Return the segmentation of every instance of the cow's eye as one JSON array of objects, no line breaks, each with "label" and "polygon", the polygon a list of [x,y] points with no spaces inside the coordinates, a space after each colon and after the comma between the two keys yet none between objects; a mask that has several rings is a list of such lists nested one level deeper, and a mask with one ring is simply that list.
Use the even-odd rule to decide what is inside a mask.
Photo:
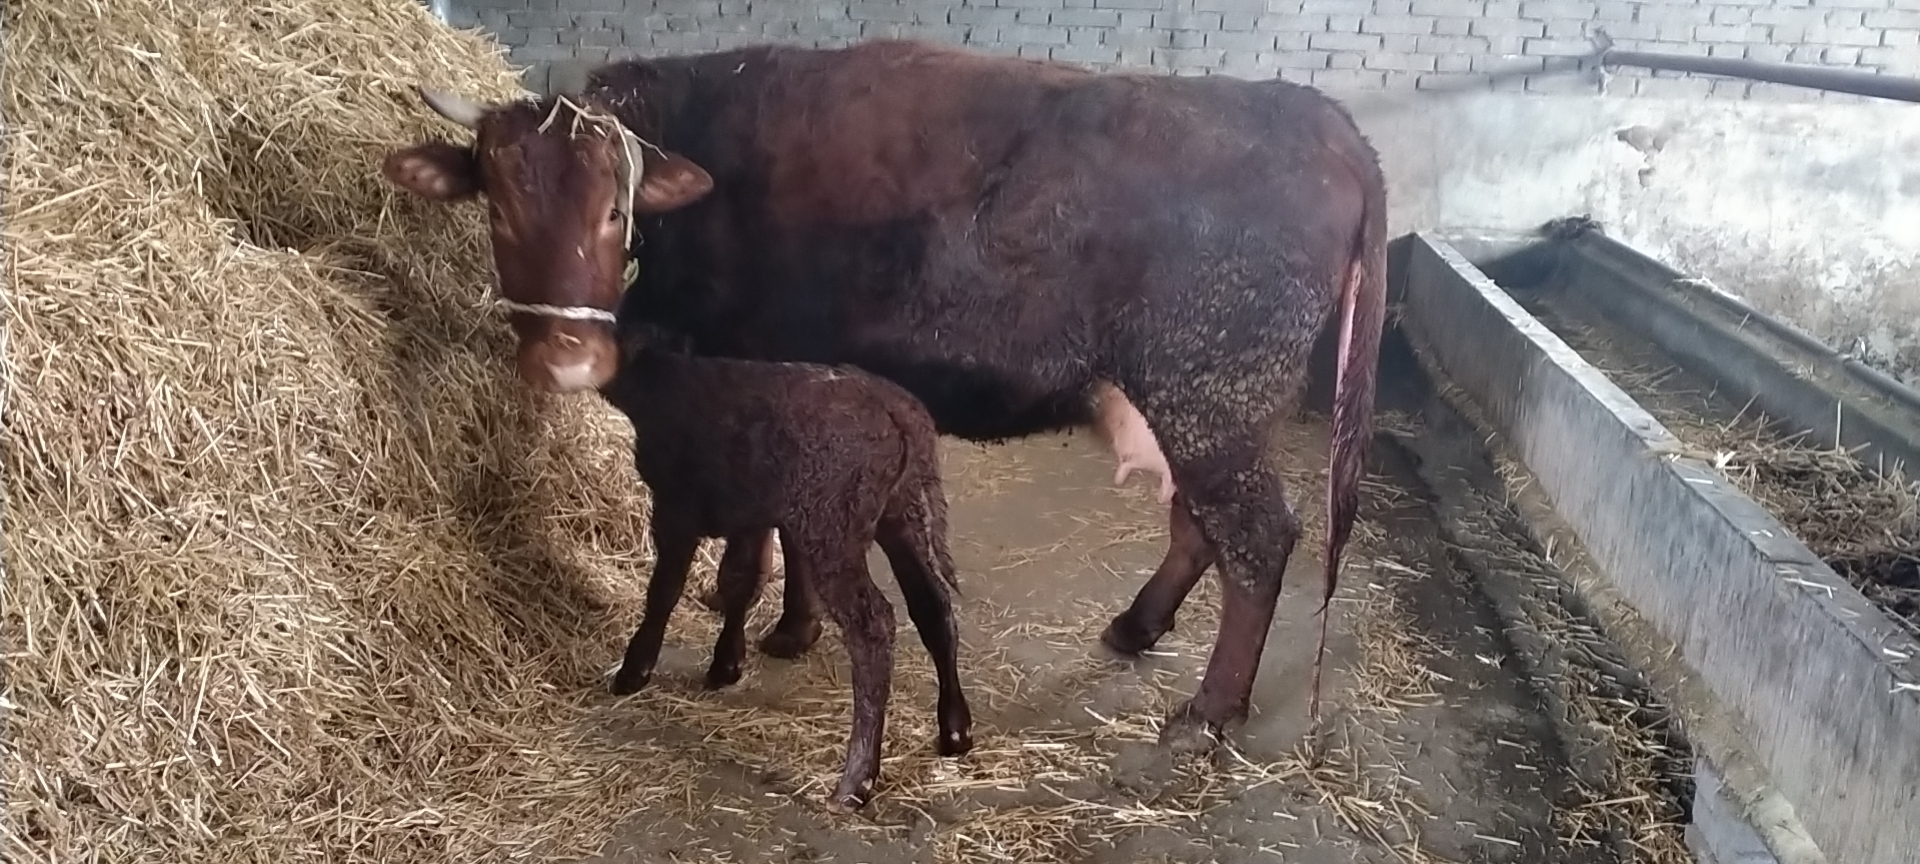
[{"label": "cow's eye", "polygon": [[618,208],[612,208],[609,213],[609,222],[618,222],[622,220],[622,215]]}]

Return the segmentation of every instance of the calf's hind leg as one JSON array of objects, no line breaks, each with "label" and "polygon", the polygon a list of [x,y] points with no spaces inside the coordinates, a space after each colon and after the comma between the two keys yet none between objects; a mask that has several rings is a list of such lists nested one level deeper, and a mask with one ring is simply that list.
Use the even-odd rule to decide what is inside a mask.
[{"label": "calf's hind leg", "polygon": [[938,684],[937,719],[939,731],[935,750],[942,756],[961,756],[972,749],[970,710],[960,684],[957,655],[958,637],[949,592],[934,570],[938,563],[929,559],[930,529],[911,518],[882,520],[877,538],[887,558],[908,608],[909,616],[935,667]]},{"label": "calf's hind leg", "polygon": [[842,777],[828,799],[829,807],[838,812],[850,812],[866,805],[878,777],[886,708],[890,693],[895,629],[892,607],[874,583],[866,566],[865,543],[836,538],[824,544],[797,537],[801,543],[788,546],[788,572],[797,572],[813,587],[842,631],[851,662],[853,698],[853,716]]}]

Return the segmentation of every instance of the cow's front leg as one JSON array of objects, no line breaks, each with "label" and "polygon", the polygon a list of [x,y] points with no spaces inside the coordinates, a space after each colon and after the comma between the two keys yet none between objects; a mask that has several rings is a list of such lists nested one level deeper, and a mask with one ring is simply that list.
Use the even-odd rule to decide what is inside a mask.
[{"label": "cow's front leg", "polygon": [[[822,626],[817,611],[814,594],[799,570],[790,566],[785,571],[781,616],[759,641],[759,650],[767,656],[783,659],[795,659],[806,653],[817,641],[822,633]],[[767,561],[771,561],[771,536],[769,536]]]},{"label": "cow's front leg", "polygon": [[1151,648],[1174,626],[1176,613],[1203,575],[1216,561],[1216,554],[1196,524],[1184,500],[1177,497],[1169,508],[1169,546],[1162,562],[1128,608],[1113,619],[1099,638],[1111,650],[1128,655],[1137,655]]}]

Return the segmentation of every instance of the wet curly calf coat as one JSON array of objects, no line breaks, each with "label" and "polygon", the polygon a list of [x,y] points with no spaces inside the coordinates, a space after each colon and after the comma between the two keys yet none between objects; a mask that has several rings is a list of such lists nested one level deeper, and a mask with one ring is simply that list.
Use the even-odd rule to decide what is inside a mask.
[{"label": "wet curly calf coat", "polygon": [[[644,613],[610,688],[617,694],[633,693],[648,684],[701,537],[726,538],[717,587],[724,621],[705,680],[710,689],[738,682],[746,649],[745,620],[762,587],[757,554],[766,531],[780,530],[792,590],[811,591],[841,629],[851,659],[854,711],[843,776],[829,800],[841,809],[864,806],[876,781],[893,665],[895,613],[868,573],[867,550],[876,541],[885,554],[938,677],[938,753],[947,757],[970,750],[970,712],[959,682],[956,628],[951,605],[956,575],[947,544],[947,521],[933,421],[910,393],[890,382],[855,369],[690,356],[630,331],[619,375],[602,393],[634,424],[636,468],[654,496],[650,530],[657,553]],[[812,642],[811,622],[788,615],[769,635]]]},{"label": "wet curly calf coat", "polygon": [[[502,294],[517,299],[545,292],[567,305],[619,311],[620,323],[651,321],[689,335],[700,355],[852,364],[897,382],[923,402],[940,432],[984,442],[1094,424],[1098,389],[1107,381],[1138,411],[1172,471],[1171,545],[1161,566],[1101,637],[1112,649],[1133,654],[1154,645],[1206,568],[1223,572],[1221,624],[1199,690],[1169,718],[1162,739],[1180,746],[1212,747],[1220,727],[1245,715],[1285,568],[1302,528],[1269,455],[1273,430],[1296,400],[1317,338],[1333,325],[1339,350],[1334,382],[1324,583],[1330,598],[1356,510],[1385,302],[1386,191],[1376,155],[1342,107],[1311,88],[1282,81],[1109,74],[913,42],[879,40],[831,51],[773,46],[603,65],[573,99],[613,116],[646,143],[644,169],[632,183],[639,276],[626,285],[614,141],[543,126],[554,100],[482,106],[441,95],[429,99],[442,114],[477,131],[471,148],[432,141],[391,154],[386,172],[396,183],[435,200],[488,196]],[[527,380],[556,390],[601,385],[612,372],[600,359],[614,331],[604,323],[514,312]],[[513,233],[538,220],[539,237]]]}]

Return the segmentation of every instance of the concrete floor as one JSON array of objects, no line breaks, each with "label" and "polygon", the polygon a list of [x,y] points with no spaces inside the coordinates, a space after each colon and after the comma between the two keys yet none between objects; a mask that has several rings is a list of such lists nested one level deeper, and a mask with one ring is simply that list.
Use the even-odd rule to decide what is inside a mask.
[{"label": "concrete floor", "polygon": [[[807,657],[792,663],[752,655],[746,678],[723,694],[699,692],[716,616],[684,600],[652,693],[619,704],[620,736],[643,749],[666,783],[684,783],[684,800],[648,808],[596,861],[807,861],[1346,862],[1350,861],[1597,862],[1619,860],[1619,845],[1569,843],[1568,809],[1613,793],[1576,786],[1562,739],[1490,607],[1445,536],[1413,453],[1383,434],[1335,612],[1328,661],[1325,731],[1309,740],[1306,704],[1316,625],[1325,423],[1317,417],[1285,425],[1277,444],[1308,531],[1295,556],[1256,687],[1253,716],[1212,760],[1174,761],[1153,742],[1161,713],[1193,691],[1213,634],[1218,593],[1209,575],[1155,655],[1135,663],[1109,657],[1096,641],[1107,619],[1129,601],[1164,551],[1165,517],[1145,477],[1112,487],[1113,462],[1088,435],[1037,438],[988,448],[944,441],[955,553],[961,572],[962,669],[975,720],[975,751],[957,762],[932,755],[932,674],[879,555],[871,563],[900,617],[886,757],[876,800],[857,817],[830,817],[820,802],[838,772],[850,715],[845,655],[832,628]],[[1383,406],[1422,411],[1426,392],[1403,368],[1400,384],[1383,380]],[[770,595],[756,612],[755,637],[778,608]],[[1459,447],[1476,446],[1470,429],[1447,432]],[[1406,414],[1382,426],[1408,426]]]}]

